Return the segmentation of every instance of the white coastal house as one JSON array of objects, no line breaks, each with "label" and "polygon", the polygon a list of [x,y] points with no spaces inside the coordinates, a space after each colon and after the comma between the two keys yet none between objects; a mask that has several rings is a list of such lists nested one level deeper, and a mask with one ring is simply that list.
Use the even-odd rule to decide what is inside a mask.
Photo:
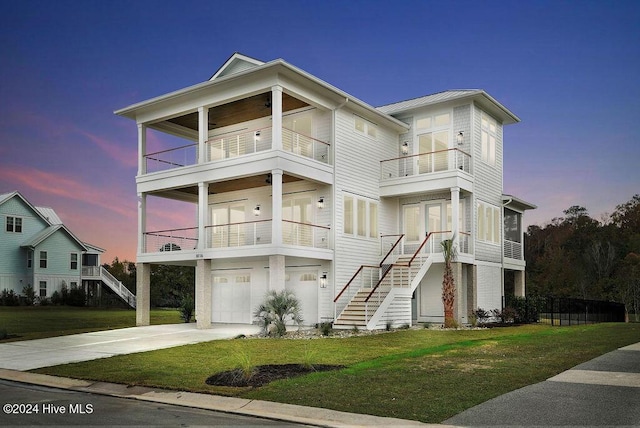
[{"label": "white coastal house", "polygon": [[[234,53],[208,81],[126,107],[114,113],[135,120],[138,128],[138,175],[137,323],[149,324],[150,265],[159,263],[196,266],[196,317],[199,328],[208,328],[213,323],[253,323],[253,312],[269,290],[292,290],[301,301],[305,325],[334,320],[335,326],[373,329],[419,322],[443,322],[441,294],[443,266],[440,241],[453,238],[458,254],[454,267],[457,289],[455,317],[466,324],[470,310],[501,308],[504,294],[525,295],[522,214],[536,206],[503,193],[503,126],[519,122],[519,118],[483,90],[451,90],[376,108],[280,59],[264,62]],[[150,230],[152,210],[147,209],[150,200],[172,199],[187,202],[196,218],[173,230]],[[179,137],[171,149],[153,152],[146,148],[149,130]]]},{"label": "white coastal house", "polygon": [[100,296],[103,286],[110,288],[115,294],[126,301],[130,306],[135,307],[135,296],[106,270],[100,263],[100,257],[105,250],[79,240],[63,223],[60,218],[52,208],[33,206],[20,192],[15,191],[0,195],[0,219],[2,226],[0,233],[0,291],[6,290],[21,295],[26,287],[32,287],[37,297],[41,299],[50,298],[56,291],[60,292],[63,287],[72,288],[83,288],[88,296],[96,298]]}]

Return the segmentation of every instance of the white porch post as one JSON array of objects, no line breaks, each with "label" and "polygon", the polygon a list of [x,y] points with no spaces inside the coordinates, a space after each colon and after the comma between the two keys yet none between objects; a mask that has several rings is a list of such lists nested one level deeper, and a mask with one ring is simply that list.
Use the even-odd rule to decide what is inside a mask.
[{"label": "white porch post", "polygon": [[272,87],[271,99],[272,109],[272,149],[276,150],[280,150],[283,148],[282,139],[282,87],[277,85]]},{"label": "white porch post", "polygon": [[198,163],[201,164],[207,162],[206,149],[206,143],[208,139],[208,107],[198,107],[198,128],[199,132],[198,149]]},{"label": "white porch post", "polygon": [[209,224],[208,193],[209,184],[201,182],[198,185],[198,240],[197,249],[202,250],[208,248],[206,227]]},{"label": "white porch post", "polygon": [[137,250],[138,254],[144,253],[146,249],[145,241],[146,223],[146,199],[147,197],[145,193],[138,193],[138,246]]},{"label": "white porch post", "polygon": [[211,266],[211,259],[198,259],[196,267],[195,286],[195,307],[196,327],[199,329],[207,329],[212,328],[212,289]]},{"label": "white porch post", "polygon": [[272,170],[271,175],[272,173],[272,242],[275,246],[279,246],[282,244],[283,226],[282,222],[283,218],[282,211],[283,170]]},{"label": "white porch post", "polygon": [[459,206],[460,203],[459,198],[460,189],[457,187],[453,187],[455,188],[451,188],[451,197],[452,219],[451,221],[452,225],[452,234],[454,247],[459,249],[459,232],[460,234],[459,225],[459,215],[460,211]]},{"label": "white porch post", "polygon": [[146,174],[146,162],[145,158],[146,150],[146,125],[138,123],[137,125],[138,131],[138,175],[142,175]]},{"label": "white porch post", "polygon": [[136,263],[136,326],[145,326],[150,325],[150,264],[146,263]]},{"label": "white porch post", "polygon": [[525,289],[526,291],[525,282],[525,271],[515,271],[514,274],[515,287],[514,288],[514,295],[517,297],[525,297]]}]

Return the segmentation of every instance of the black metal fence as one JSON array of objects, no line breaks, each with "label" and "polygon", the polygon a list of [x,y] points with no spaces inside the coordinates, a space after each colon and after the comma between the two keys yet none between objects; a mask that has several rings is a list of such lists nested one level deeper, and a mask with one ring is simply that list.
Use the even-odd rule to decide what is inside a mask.
[{"label": "black metal fence", "polygon": [[580,299],[546,297],[538,315],[538,322],[557,326],[586,324],[608,322],[625,322],[625,305],[621,303]]}]

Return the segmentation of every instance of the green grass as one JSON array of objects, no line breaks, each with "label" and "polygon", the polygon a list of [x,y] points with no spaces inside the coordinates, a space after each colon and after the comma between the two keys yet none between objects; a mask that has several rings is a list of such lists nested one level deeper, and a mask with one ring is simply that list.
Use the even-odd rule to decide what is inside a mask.
[{"label": "green grass", "polygon": [[[0,329],[5,329],[10,337],[0,342],[36,339],[95,331],[131,327],[136,325],[135,309],[112,309],[48,306],[32,306],[30,307],[0,307]],[[169,324],[181,322],[178,310],[153,309],[150,314],[151,324]]]},{"label": "green grass", "polygon": [[[313,340],[247,339],[215,341],[150,352],[112,357],[107,364],[100,360],[41,369],[36,372],[79,378],[210,393],[319,407],[345,411],[418,420],[431,423],[440,422],[468,408],[504,393],[543,380],[583,362],[620,347],[640,341],[640,324],[598,324],[568,327],[529,326],[461,331],[406,330],[376,335],[347,338],[325,338]],[[287,363],[338,364],[348,366],[343,370],[317,373],[275,382],[256,389],[206,386],[205,381],[211,374],[245,365],[247,360],[253,365]]]}]

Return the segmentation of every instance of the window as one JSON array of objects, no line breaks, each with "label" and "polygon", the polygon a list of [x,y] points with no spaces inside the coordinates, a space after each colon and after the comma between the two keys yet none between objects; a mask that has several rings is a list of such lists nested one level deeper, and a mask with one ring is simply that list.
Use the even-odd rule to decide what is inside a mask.
[{"label": "window", "polygon": [[482,114],[481,133],[481,157],[483,161],[492,165],[495,165],[496,159],[496,148],[497,126],[497,122],[484,113]]},{"label": "window", "polygon": [[479,201],[477,204],[478,211],[477,216],[478,225],[477,232],[477,236],[479,240],[487,242],[499,244],[500,242],[500,210],[496,207]]},{"label": "window", "polygon": [[47,296],[47,282],[45,281],[40,281],[39,284],[39,297],[41,297],[43,298]]},{"label": "window", "polygon": [[377,138],[377,130],[376,126],[372,123],[367,121],[361,117],[355,116],[355,120],[354,122],[356,131],[360,132],[364,134],[373,139]]},{"label": "window", "polygon": [[22,218],[18,217],[11,216],[7,216],[6,219],[6,230],[7,232],[16,233],[22,233]]},{"label": "window", "polygon": [[39,264],[40,268],[47,268],[47,252],[45,251],[40,251],[40,255],[39,260],[40,260]]},{"label": "window", "polygon": [[343,233],[349,235],[355,235],[364,238],[368,237],[373,238],[378,238],[378,206],[377,202],[345,195],[344,198],[344,220]]},{"label": "window", "polygon": [[521,214],[505,208],[504,213],[504,228],[505,240],[520,243],[521,241]]},{"label": "window", "polygon": [[77,270],[78,268],[78,254],[76,253],[71,253],[70,256],[70,269],[73,270]]},{"label": "window", "polygon": [[353,229],[353,215],[354,211],[353,206],[353,198],[349,196],[344,196],[344,225],[343,229],[345,234],[353,234],[354,230]]},{"label": "window", "polygon": [[33,264],[33,252],[32,250],[28,250],[27,253],[27,268],[30,269],[32,268]]}]

